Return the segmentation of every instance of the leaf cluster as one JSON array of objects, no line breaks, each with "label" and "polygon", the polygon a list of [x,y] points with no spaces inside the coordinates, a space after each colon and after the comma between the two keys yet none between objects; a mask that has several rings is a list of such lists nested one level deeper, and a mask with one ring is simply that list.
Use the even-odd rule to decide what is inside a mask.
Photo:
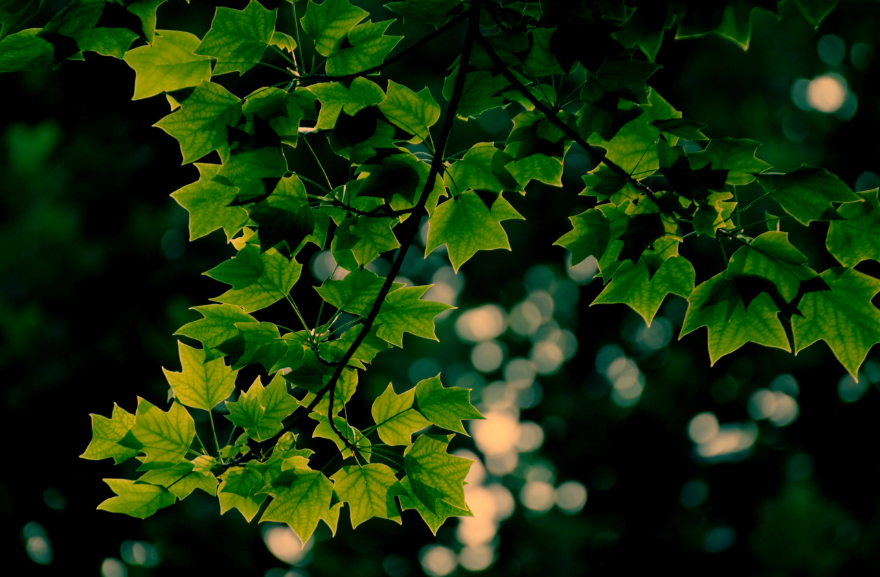
[{"label": "leaf cluster", "polygon": [[[171,388],[167,412],[141,398],[134,415],[115,405],[110,419],[92,414],[93,439],[83,458],[140,461],[138,480],[107,479],[114,496],[98,508],[144,518],[199,489],[218,497],[222,513],[237,508],[246,519],[286,522],[305,542],[321,519],[335,532],[342,504],[348,503],[353,527],[374,516],[400,522],[402,509],[416,509],[434,532],[447,517],[470,514],[462,488],[470,463],[447,452],[454,433],[466,434],[461,420],[481,418],[465,389],[443,387],[438,375],[399,395],[391,385],[371,404],[374,423],[360,430],[348,421],[346,408],[371,361],[384,349],[404,346],[404,333],[435,340],[434,318],[451,306],[424,299],[430,286],[406,286],[394,281],[424,217],[427,221],[426,255],[443,245],[455,271],[480,251],[511,248],[504,222],[524,218],[510,201],[545,186],[560,187],[566,157],[574,146],[590,156],[592,168],[583,176],[584,207],[557,243],[572,252],[571,266],[594,257],[604,286],[594,303],[624,303],[650,323],[668,294],[683,296],[689,303],[681,336],[706,326],[712,363],[749,342],[796,352],[823,339],[854,378],[871,347],[880,341],[880,312],[872,303],[880,281],[855,268],[864,260],[880,260],[878,190],[854,192],[826,169],[805,166],[782,175],[756,156],[759,142],[704,136],[704,125],[686,118],[648,85],[665,29],[682,38],[717,32],[747,48],[753,9],[776,10],[776,2],[677,3],[612,0],[559,0],[511,3],[494,0],[406,0],[385,5],[406,22],[431,25],[435,31],[411,42],[387,32],[396,20],[380,21],[348,0],[281,3],[294,14],[294,30],[277,30],[277,12],[253,0],[242,10],[219,7],[203,39],[183,31],[156,29],[156,10],[164,0],[75,0],[41,28],[11,32],[36,13],[33,2],[0,1],[0,72],[59,65],[91,51],[121,59],[136,72],[134,99],[165,96],[171,112],[155,124],[179,143],[183,164],[195,163],[200,178],[171,195],[189,214],[190,241],[222,229],[235,254],[204,274],[229,288],[195,310],[203,317],[180,328],[176,335],[201,343],[201,349],[179,343],[181,372],[164,370]],[[437,95],[382,78],[383,69],[425,44],[463,28],[465,40]],[[455,154],[446,150],[451,127],[499,106],[518,111],[504,142],[477,142]],[[315,289],[322,302],[317,311],[302,311],[290,295],[302,276],[301,252],[308,245],[331,252],[338,268]],[[841,266],[819,272],[778,226],[783,218],[798,223],[829,222],[825,246]],[[720,244],[725,269],[696,286],[697,272],[679,248],[699,236]],[[257,65],[272,68],[283,80],[236,96],[216,78],[228,73],[245,74]],[[754,203],[740,204],[737,188],[756,182],[784,216],[741,225]],[[287,302],[301,325],[292,329],[252,316],[281,300]],[[332,441],[336,449],[320,468],[311,466],[314,449],[303,444],[307,422],[314,437]],[[313,159],[325,178],[319,182],[289,170],[292,154]],[[313,144],[322,139],[348,169],[328,173]],[[817,25],[837,2],[797,2],[806,17]],[[208,412],[214,448],[200,439],[190,410]],[[266,375],[245,388],[235,384],[239,369],[258,364]],[[212,414],[224,402],[229,441],[220,444]],[[384,254],[394,262],[384,278],[367,267]],[[770,229],[753,237],[745,232],[761,224]],[[307,63],[303,46],[322,60]]]}]

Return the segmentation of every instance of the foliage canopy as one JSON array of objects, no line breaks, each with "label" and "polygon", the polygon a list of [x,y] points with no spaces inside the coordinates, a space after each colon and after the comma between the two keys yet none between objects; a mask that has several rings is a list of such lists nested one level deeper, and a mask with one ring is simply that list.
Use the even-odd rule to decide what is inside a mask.
[{"label": "foliage canopy", "polygon": [[[880,260],[878,189],[855,192],[826,169],[806,166],[782,175],[756,156],[757,141],[704,137],[702,124],[687,119],[648,85],[665,29],[682,38],[716,32],[747,48],[752,9],[775,10],[775,2],[727,2],[702,5],[620,0],[551,0],[513,3],[496,0],[408,0],[385,5],[407,22],[434,26],[434,30],[391,55],[405,38],[386,33],[393,21],[373,22],[370,13],[346,0],[285,2],[271,11],[255,0],[241,10],[217,7],[210,31],[201,39],[187,32],[156,28],[156,10],[165,0],[75,0],[42,28],[15,31],[39,9],[40,2],[1,0],[0,70],[10,72],[76,60],[89,51],[122,59],[136,72],[134,100],[165,94],[172,112],[155,124],[179,142],[184,164],[195,163],[200,179],[171,195],[189,213],[191,241],[221,229],[237,253],[204,274],[229,287],[174,334],[201,343],[201,349],[179,343],[181,370],[164,369],[170,386],[168,411],[140,398],[134,416],[115,404],[111,418],[92,414],[93,439],[82,458],[140,461],[138,480],[106,479],[114,495],[98,508],[144,518],[200,489],[219,498],[222,513],[235,507],[250,522],[266,504],[261,520],[287,523],[305,542],[322,520],[335,532],[341,509],[347,502],[353,527],[375,516],[401,523],[400,509],[417,509],[433,532],[450,516],[470,515],[462,487],[471,463],[446,451],[454,433],[467,435],[461,421],[482,418],[464,389],[444,386],[439,374],[398,395],[391,384],[372,404],[373,424],[359,430],[348,422],[346,407],[370,362],[384,349],[403,346],[405,333],[433,340],[435,317],[451,307],[422,299],[429,287],[394,282],[407,251],[427,216],[426,254],[443,245],[456,271],[480,250],[511,249],[503,222],[523,218],[507,198],[526,194],[531,181],[559,187],[566,155],[576,145],[594,160],[584,179],[584,207],[557,243],[572,252],[571,265],[595,257],[604,288],[594,303],[626,303],[649,324],[668,294],[686,297],[689,305],[680,336],[707,327],[711,363],[750,342],[796,353],[822,339],[853,378],[880,334],[880,312],[870,302],[880,290],[880,281],[854,268],[864,260]],[[464,30],[461,52],[442,84],[443,107],[427,87],[417,91],[381,77],[383,69],[426,43]],[[490,109],[514,104],[521,110],[504,142],[478,142],[454,155],[445,150],[452,127]],[[303,272],[297,256],[308,243],[331,251],[338,267],[316,290],[323,302],[312,325],[289,294]],[[820,273],[778,226],[788,217],[800,223],[829,222],[825,248],[840,265]],[[310,142],[324,138],[349,169],[321,183],[288,170],[288,156],[308,153],[324,169]],[[697,235],[718,239],[726,270],[695,286],[697,272],[678,247]],[[736,189],[756,181],[784,214],[744,226]],[[238,97],[213,80],[221,74],[244,73],[258,65],[274,68],[285,80]],[[337,450],[319,469],[310,464],[316,448],[292,432],[307,416],[316,423],[311,437],[332,440]],[[285,299],[302,324],[292,330],[252,315]],[[233,401],[238,371],[248,365],[260,365],[268,378],[258,378]],[[805,16],[817,25],[838,2],[797,0]],[[220,443],[211,411],[225,401],[232,426],[225,444]],[[208,412],[215,450],[199,437],[189,408]],[[385,278],[367,267],[381,255],[397,252]],[[276,30],[278,8],[295,12],[295,30]],[[305,59],[303,45],[322,58],[318,65]],[[285,68],[265,62],[267,54],[282,56]],[[433,426],[453,433],[418,432]]]}]

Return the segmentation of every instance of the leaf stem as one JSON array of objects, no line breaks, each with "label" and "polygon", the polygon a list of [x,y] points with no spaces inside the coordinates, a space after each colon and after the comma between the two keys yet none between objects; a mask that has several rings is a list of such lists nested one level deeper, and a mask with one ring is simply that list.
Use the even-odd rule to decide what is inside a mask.
[{"label": "leaf stem", "polygon": [[301,139],[306,144],[323,174],[329,187],[328,192],[332,191],[333,187],[328,175],[323,166],[320,160],[305,135],[303,135]]},{"label": "leaf stem", "polygon": [[756,198],[745,206],[741,208],[737,207],[737,209],[733,214],[738,216],[738,215],[744,212],[753,206],[758,202],[770,194],[769,192],[765,192],[765,193]]},{"label": "leaf stem", "polygon": [[277,70],[289,76],[293,76],[290,71],[271,64],[260,61],[261,62],[257,62],[257,64]]},{"label": "leaf stem", "polygon": [[208,412],[209,420],[213,434],[214,439],[217,452],[218,458],[222,464],[225,463],[220,453],[220,446],[215,427],[212,415],[212,411],[210,409]]},{"label": "leaf stem", "polygon": [[297,42],[297,48],[299,48],[300,54],[300,64],[297,68],[303,72],[305,72],[304,65],[305,67],[305,62],[300,34],[299,30],[300,26],[300,22],[298,18],[296,9],[295,5],[295,1],[291,2],[293,12],[294,20],[295,31]]},{"label": "leaf stem", "polygon": [[232,430],[231,428],[230,434],[228,440],[226,444],[227,446],[231,444],[234,434],[237,428],[237,425],[233,425]]},{"label": "leaf stem", "polygon": [[295,303],[288,293],[284,295],[286,299],[292,307],[303,326],[304,330],[309,331],[309,328],[307,324]]}]

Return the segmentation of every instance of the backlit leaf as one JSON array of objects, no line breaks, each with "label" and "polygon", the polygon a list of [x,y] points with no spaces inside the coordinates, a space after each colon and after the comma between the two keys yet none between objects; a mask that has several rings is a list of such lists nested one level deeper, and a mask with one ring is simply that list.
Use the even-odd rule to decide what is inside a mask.
[{"label": "backlit leaf", "polygon": [[392,488],[397,483],[397,479],[392,469],[386,465],[374,463],[362,466],[351,466],[343,467],[331,477],[334,483],[334,489],[341,500],[349,504],[352,527],[355,528],[365,521],[373,517],[389,519],[401,524],[400,514],[394,501],[394,492]]},{"label": "backlit leaf", "polygon": [[110,498],[101,503],[97,508],[105,511],[126,514],[130,516],[143,519],[152,515],[160,509],[174,504],[176,500],[175,495],[163,487],[146,484],[138,484],[134,481],[121,479],[103,479],[117,496]]},{"label": "backlit leaf", "polygon": [[502,220],[524,218],[499,194],[489,209],[475,192],[467,191],[439,205],[429,220],[430,224],[425,254],[429,254],[436,248],[445,243],[453,267],[456,271],[479,250],[510,249],[507,234],[500,224]]},{"label": "backlit leaf", "polygon": [[880,341],[880,312],[870,301],[880,290],[880,281],[856,270],[837,267],[824,272],[820,275],[831,290],[810,292],[804,296],[798,308],[803,316],[792,316],[792,326],[796,353],[819,340],[824,340],[837,358],[854,379],[858,379],[858,370],[872,346]]},{"label": "backlit leaf", "polygon": [[138,470],[160,469],[170,467],[182,461],[194,438],[195,428],[193,419],[182,405],[174,402],[168,412],[164,412],[139,396],[135,424],[120,442],[123,446],[143,452],[146,457]]},{"label": "backlit leaf", "polygon": [[115,463],[118,464],[136,455],[138,450],[125,447],[118,443],[135,424],[135,416],[129,413],[114,403],[111,419],[91,413],[92,433],[92,438],[86,450],[80,457],[85,459],[94,460],[113,458]]},{"label": "backlit leaf", "polygon": [[302,266],[294,260],[289,260],[273,249],[260,253],[259,248],[249,245],[238,252],[237,256],[219,265],[205,274],[217,280],[232,285],[232,289],[212,300],[223,303],[238,305],[246,312],[252,312],[266,307],[286,297],[299,278]]},{"label": "backlit leaf", "polygon": [[209,411],[228,397],[234,389],[237,371],[233,371],[227,366],[222,358],[206,361],[204,350],[189,347],[179,342],[179,353],[183,372],[173,372],[163,368],[164,373],[174,393],[174,397],[184,405]]},{"label": "backlit leaf", "polygon": [[783,209],[805,225],[814,220],[839,220],[843,217],[834,210],[831,203],[836,202],[850,203],[863,200],[852,192],[850,188],[837,177],[823,168],[812,168],[804,165],[789,174],[765,174],[757,176],[759,182],[772,199],[778,200]]},{"label": "backlit leaf", "polygon": [[267,10],[256,0],[252,0],[242,11],[218,6],[210,29],[193,53],[217,58],[214,75],[236,71],[243,73],[255,65],[261,58],[273,35],[277,10]]},{"label": "backlit leaf", "polygon": [[135,70],[136,74],[134,100],[142,99],[162,93],[189,87],[194,87],[211,78],[211,66],[209,57],[194,54],[194,50],[199,46],[199,39],[190,33],[171,30],[159,30],[151,45],[141,46],[126,53],[124,59],[129,66]]},{"label": "backlit leaf", "polygon": [[415,388],[415,398],[413,407],[431,422],[436,425],[459,433],[467,435],[461,421],[469,419],[480,419],[484,418],[476,408],[469,402],[470,390],[457,387],[443,387],[439,375],[434,377],[420,381]]},{"label": "backlit leaf", "polygon": [[373,419],[377,426],[377,432],[383,443],[390,445],[398,445],[407,446],[411,444],[411,434],[428,426],[432,423],[426,419],[417,411],[413,407],[416,389],[411,389],[399,395],[395,394],[393,387],[390,383],[385,391],[373,402],[371,412]]},{"label": "backlit leaf", "polygon": [[218,84],[206,81],[200,83],[189,97],[183,101],[180,109],[156,123],[156,126],[164,130],[179,141],[183,157],[184,164],[197,160],[213,151],[226,147],[228,142],[227,127],[235,124],[241,116],[241,101]]}]

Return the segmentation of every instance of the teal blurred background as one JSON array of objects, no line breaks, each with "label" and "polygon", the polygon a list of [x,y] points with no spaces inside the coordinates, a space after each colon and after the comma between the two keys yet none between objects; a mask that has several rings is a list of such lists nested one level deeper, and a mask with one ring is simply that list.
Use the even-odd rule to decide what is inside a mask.
[{"label": "teal blurred background", "polygon": [[[442,249],[425,259],[414,248],[400,274],[417,284],[435,284],[429,297],[460,307],[437,322],[438,343],[406,337],[404,349],[384,352],[364,376],[351,408],[353,422],[369,421],[369,402],[392,381],[399,392],[442,370],[444,383],[472,388],[474,401],[490,418],[454,440],[452,449],[477,460],[467,490],[476,518],[448,521],[435,538],[411,510],[404,513],[404,527],[376,519],[352,532],[345,512],[335,539],[323,527],[304,548],[285,527],[249,525],[234,511],[220,517],[217,502],[200,493],[143,521],[94,510],[110,493],[100,478],[134,476],[130,467],[77,459],[90,440],[89,413],[109,414],[114,401],[133,412],[137,395],[164,402],[168,388],[159,367],[178,367],[174,330],[199,316],[187,308],[203,304],[225,288],[202,274],[233,252],[220,233],[187,243],[187,213],[167,195],[197,178],[196,168],[181,165],[176,141],[151,125],[170,111],[162,96],[132,103],[134,72],[123,62],[89,53],[85,62],[67,62],[58,69],[4,75],[0,80],[8,112],[0,120],[0,239],[0,367],[8,452],[0,485],[0,514],[7,563],[37,575],[70,573],[111,577],[215,573],[286,577],[353,575],[579,575],[642,570],[760,575],[865,575],[880,572],[880,462],[877,458],[880,358],[872,352],[856,384],[820,342],[797,356],[749,345],[709,367],[705,330],[677,341],[686,301],[672,296],[650,328],[624,305],[587,307],[601,289],[588,262],[568,271],[565,250],[551,245],[569,226],[563,217],[586,209],[580,176],[591,167],[581,150],[568,153],[563,190],[538,185],[511,201],[527,220],[505,222],[514,251],[480,253],[455,276]],[[650,84],[687,118],[708,124],[705,134],[763,141],[757,155],[784,172],[805,164],[827,167],[857,191],[880,186],[877,36],[880,3],[844,0],[816,31],[790,1],[780,5],[781,18],[756,10],[750,50],[716,36],[677,41],[667,33]],[[417,89],[427,84],[439,102],[442,73],[458,52],[458,31],[389,69],[390,77]],[[455,128],[450,150],[503,138],[517,109],[513,104]],[[185,29],[202,36],[210,26],[214,3],[176,1],[159,8],[160,27]],[[822,250],[825,224],[782,225],[821,270],[834,264]],[[319,301],[310,287],[330,267],[329,254],[303,252],[310,271],[295,289],[296,302],[313,311]],[[696,263],[700,282],[722,270],[716,243],[696,240],[681,251]],[[279,81],[272,70],[215,78],[242,97],[252,86]],[[271,307],[257,317],[293,327],[287,308]],[[291,155],[293,169],[317,178],[309,156]],[[48,1],[31,25],[40,26],[65,3]],[[381,20],[394,16],[378,3],[355,1]],[[395,24],[391,32],[422,35],[429,29]],[[278,28],[293,30],[289,8],[283,6]],[[743,202],[760,195],[751,184],[738,190]],[[769,203],[751,211],[752,221],[763,220]],[[246,2],[221,2],[240,9]]]}]

